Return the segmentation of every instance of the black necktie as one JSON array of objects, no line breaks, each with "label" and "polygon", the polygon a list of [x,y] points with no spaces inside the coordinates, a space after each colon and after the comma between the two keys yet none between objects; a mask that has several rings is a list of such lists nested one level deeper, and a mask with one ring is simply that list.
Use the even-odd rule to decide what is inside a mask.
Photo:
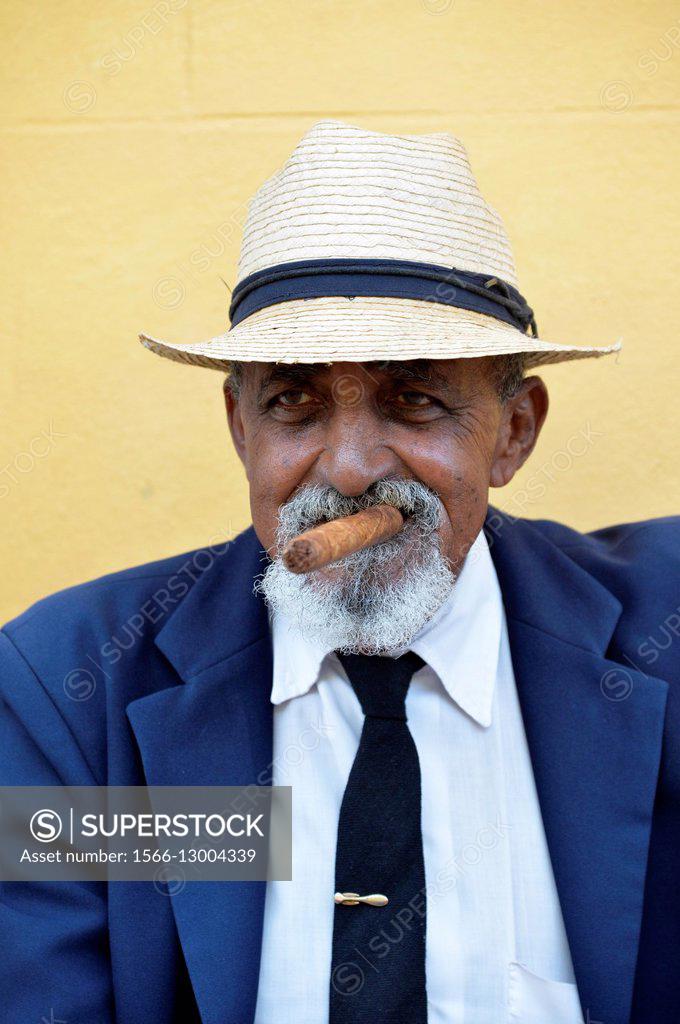
[{"label": "black necktie", "polygon": [[[340,660],[366,715],[358,749],[343,796],[338,827],[335,873],[336,901],[334,919],[330,993],[330,1024],[427,1024],[425,968],[426,899],[421,824],[421,781],[417,750],[406,721],[405,699],[412,675],[425,663],[410,651],[398,659],[361,655],[340,655]],[[386,905],[337,903],[340,893],[387,897]]]}]

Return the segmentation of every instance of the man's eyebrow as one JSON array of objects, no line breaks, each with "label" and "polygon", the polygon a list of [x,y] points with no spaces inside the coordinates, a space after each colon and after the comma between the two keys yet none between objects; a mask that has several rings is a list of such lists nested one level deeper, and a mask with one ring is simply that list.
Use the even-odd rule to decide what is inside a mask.
[{"label": "man's eyebrow", "polygon": [[396,379],[431,387],[436,387],[442,389],[450,389],[451,383],[447,377],[432,366],[431,362],[427,360],[411,360],[407,361],[401,361],[374,363],[367,364],[366,372],[371,376],[371,367],[388,374]]},{"label": "man's eyebrow", "polygon": [[317,376],[322,368],[321,364],[276,364],[263,378],[258,389],[258,399],[261,399],[269,388],[278,385],[298,386],[308,383],[313,377]]},{"label": "man's eyebrow", "polygon": [[[451,383],[446,376],[433,367],[429,360],[408,360],[406,361],[374,361],[359,365],[361,371],[377,384],[379,375],[385,374],[397,380],[450,391]],[[286,385],[292,387],[303,386],[321,374],[326,373],[328,369],[326,364],[277,364],[265,375],[258,388],[258,400],[262,400],[267,391],[274,386]]]}]

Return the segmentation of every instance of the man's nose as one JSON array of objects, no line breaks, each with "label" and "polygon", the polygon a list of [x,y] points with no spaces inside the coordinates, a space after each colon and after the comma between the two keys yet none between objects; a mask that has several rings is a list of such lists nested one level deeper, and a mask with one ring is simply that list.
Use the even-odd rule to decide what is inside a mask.
[{"label": "man's nose", "polygon": [[329,425],[325,445],[316,467],[320,478],[319,482],[334,488],[342,494],[350,497],[362,494],[370,485],[383,478],[406,475],[401,460],[387,443],[380,425],[372,415],[358,408],[354,409],[341,409],[335,412]]}]

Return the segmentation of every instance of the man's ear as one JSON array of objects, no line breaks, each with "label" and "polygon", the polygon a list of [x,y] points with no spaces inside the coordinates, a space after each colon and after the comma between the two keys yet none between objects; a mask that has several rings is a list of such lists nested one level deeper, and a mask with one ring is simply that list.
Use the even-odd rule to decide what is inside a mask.
[{"label": "man's ear", "polygon": [[490,486],[501,487],[510,482],[517,471],[525,462],[534,448],[547,414],[549,402],[547,389],[540,377],[532,376],[525,379],[516,394],[505,401],[500,422],[496,446],[490,472]]},{"label": "man's ear", "polygon": [[237,453],[241,462],[245,467],[245,434],[243,421],[239,401],[235,398],[230,386],[228,377],[226,378],[223,386],[223,390],[228,424],[232,440]]}]

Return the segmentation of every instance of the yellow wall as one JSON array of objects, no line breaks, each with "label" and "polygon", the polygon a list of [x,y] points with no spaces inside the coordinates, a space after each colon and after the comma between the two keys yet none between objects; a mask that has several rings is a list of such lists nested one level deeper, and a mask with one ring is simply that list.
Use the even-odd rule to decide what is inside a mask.
[{"label": "yellow wall", "polygon": [[220,278],[233,281],[245,200],[280,164],[312,121],[329,115],[387,132],[452,131],[464,139],[482,189],[503,216],[514,244],[522,289],[533,305],[544,337],[599,345],[622,337],[625,351],[616,359],[570,364],[544,371],[552,393],[552,414],[532,463],[496,500],[519,515],[556,517],[583,529],[680,509],[678,230],[680,226],[680,14],[676,3],[629,0],[616,4],[535,0],[254,0],[220,3],[215,0],[64,0],[5,0],[0,17],[3,168],[0,189],[5,260],[0,282],[1,375],[0,508],[2,523],[1,621],[52,590],[112,570],[201,545],[242,527],[249,521],[245,483],[226,435],[218,374],[159,360],[136,344],[138,330],[177,340],[200,340],[226,328],[227,291]]}]

